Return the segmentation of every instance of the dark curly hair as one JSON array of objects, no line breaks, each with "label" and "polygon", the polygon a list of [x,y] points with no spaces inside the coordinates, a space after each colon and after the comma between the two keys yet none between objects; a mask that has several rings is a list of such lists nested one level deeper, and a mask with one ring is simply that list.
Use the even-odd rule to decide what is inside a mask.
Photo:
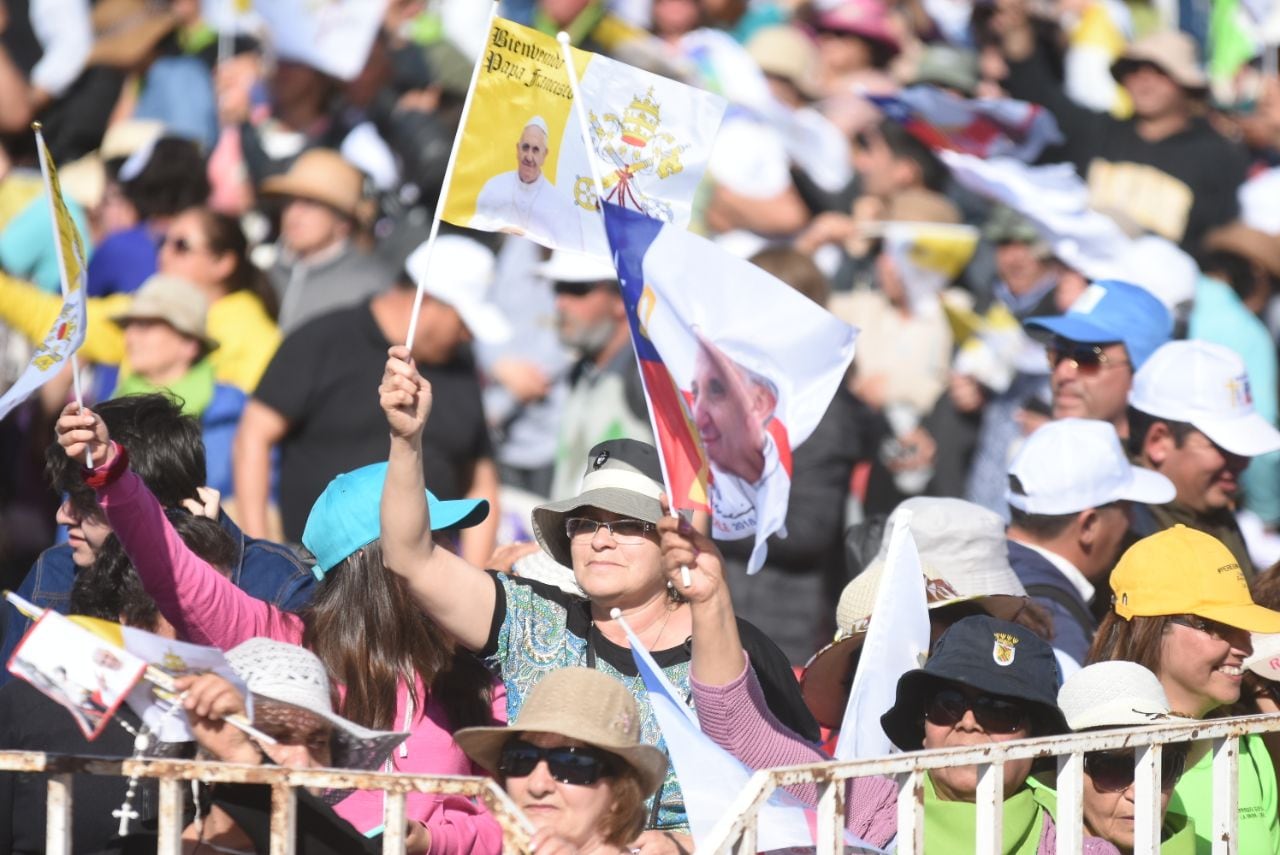
[{"label": "dark curly hair", "polygon": [[205,203],[211,191],[206,172],[205,160],[195,142],[175,137],[163,137],[157,141],[145,165],[139,174],[128,180],[121,180],[121,187],[125,196],[136,209],[143,220],[172,216],[188,208]]}]

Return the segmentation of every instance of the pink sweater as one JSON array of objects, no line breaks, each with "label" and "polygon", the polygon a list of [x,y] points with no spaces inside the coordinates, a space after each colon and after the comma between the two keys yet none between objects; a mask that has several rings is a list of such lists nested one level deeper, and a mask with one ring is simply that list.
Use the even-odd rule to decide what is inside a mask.
[{"label": "pink sweater", "polygon": [[[300,645],[304,626],[300,618],[246,594],[187,547],[166,518],[160,505],[136,474],[130,470],[97,494],[112,528],[129,555],[145,587],[182,638],[226,650],[252,637],[265,637]],[[444,708],[417,683],[418,696],[428,698],[425,710],[413,709],[407,684],[400,684],[397,695],[396,727],[411,734],[390,760],[395,772],[424,774],[463,775],[480,774],[452,738]],[[424,822],[432,836],[431,853],[498,853],[503,848],[500,827],[484,809],[464,797],[410,793],[407,798],[407,817]],[[369,832],[382,826],[383,794],[379,791],[356,791],[337,805],[335,810],[361,832]],[[493,703],[495,721],[505,721],[505,693],[498,682]]]},{"label": "pink sweater", "polygon": [[[710,686],[690,677],[693,700],[701,729],[714,741],[751,769],[758,769],[825,761],[831,759],[779,722],[769,709],[754,671],[748,661],[739,677],[724,686]],[[897,833],[897,784],[881,776],[849,779],[846,792],[846,829],[874,846],[883,848]],[[1046,811],[1036,855],[1056,855],[1056,824]],[[1083,848],[1084,855],[1118,855],[1118,850],[1106,840],[1085,836]],[[809,806],[817,805],[817,785],[799,785],[786,789]]]}]

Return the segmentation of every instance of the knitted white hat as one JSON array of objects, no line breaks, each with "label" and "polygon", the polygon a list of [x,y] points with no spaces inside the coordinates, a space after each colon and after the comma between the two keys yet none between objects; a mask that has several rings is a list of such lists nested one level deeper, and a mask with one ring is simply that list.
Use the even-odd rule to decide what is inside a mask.
[{"label": "knitted white hat", "polygon": [[334,726],[331,744],[331,759],[334,768],[371,770],[379,767],[394,748],[407,738],[408,733],[370,730],[350,721],[334,713],[330,683],[325,666],[313,652],[299,646],[266,638],[252,638],[226,652],[226,660],[258,699],[260,709],[262,701],[275,702],[322,718]]}]

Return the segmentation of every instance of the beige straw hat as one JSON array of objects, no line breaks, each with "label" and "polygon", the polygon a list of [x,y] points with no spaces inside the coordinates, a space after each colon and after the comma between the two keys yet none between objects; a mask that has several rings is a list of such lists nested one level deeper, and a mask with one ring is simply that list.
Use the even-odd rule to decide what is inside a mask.
[{"label": "beige straw hat", "polygon": [[109,318],[115,323],[122,326],[130,321],[139,320],[158,320],[166,323],[180,333],[200,341],[208,351],[218,348],[218,342],[207,335],[206,324],[208,301],[195,285],[184,279],[162,274],[155,274],[145,280],[135,293],[127,310]]},{"label": "beige straw hat", "polygon": [[1195,43],[1188,34],[1172,30],[1162,30],[1133,42],[1111,66],[1112,76],[1119,82],[1130,71],[1140,64],[1148,63],[1157,67],[1172,80],[1184,89],[1200,92],[1207,91],[1209,84],[1208,77],[1197,61]]},{"label": "beige straw hat", "polygon": [[264,195],[287,196],[321,203],[353,219],[358,219],[363,195],[363,174],[333,149],[313,148],[301,154],[285,174],[268,177],[261,184],[260,192]]},{"label": "beige straw hat", "polygon": [[667,762],[665,755],[655,747],[640,743],[640,715],[638,706],[627,687],[617,680],[590,668],[573,666],[554,670],[542,678],[530,692],[516,720],[508,727],[473,727],[460,730],[454,734],[455,741],[473,761],[491,773],[497,775],[501,750],[508,741],[523,733],[548,733],[574,739],[616,755],[639,773],[646,796],[656,790],[666,774]]}]

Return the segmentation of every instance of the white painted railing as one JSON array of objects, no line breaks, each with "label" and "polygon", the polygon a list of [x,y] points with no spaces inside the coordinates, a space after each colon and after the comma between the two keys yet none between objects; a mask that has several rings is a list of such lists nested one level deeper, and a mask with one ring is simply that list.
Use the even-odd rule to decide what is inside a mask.
[{"label": "white painted railing", "polygon": [[1059,853],[1080,853],[1082,848],[1083,755],[1088,752],[1135,748],[1135,855],[1155,855],[1160,847],[1160,765],[1164,745],[1192,740],[1213,740],[1213,855],[1237,855],[1239,737],[1248,734],[1280,731],[1280,714],[1268,715],[1194,721],[1021,740],[970,747],[915,752],[883,758],[793,766],[757,771],[710,837],[698,848],[700,853],[755,853],[757,813],[776,788],[815,783],[818,788],[818,853],[843,853],[846,781],[853,778],[873,776],[893,777],[899,783],[897,855],[920,855],[924,852],[923,775],[930,769],[959,766],[979,767],[975,855],[999,855],[1002,836],[1003,766],[1008,761],[1057,757],[1057,843]]},{"label": "white painted railing", "polygon": [[384,855],[400,855],[404,850],[406,828],[405,799],[409,792],[461,795],[483,802],[503,830],[504,852],[527,854],[533,828],[528,819],[492,780],[479,777],[435,776],[358,772],[328,769],[289,769],[273,766],[247,766],[196,761],[108,759],[23,752],[0,752],[0,772],[48,773],[46,855],[71,855],[71,832],[74,815],[71,784],[72,772],[159,779],[158,855],[180,855],[183,826],[183,782],[190,781],[262,784],[272,787],[271,855],[293,855],[295,847],[296,793],[298,787],[383,790],[387,793],[384,812],[385,831],[382,840]]}]

